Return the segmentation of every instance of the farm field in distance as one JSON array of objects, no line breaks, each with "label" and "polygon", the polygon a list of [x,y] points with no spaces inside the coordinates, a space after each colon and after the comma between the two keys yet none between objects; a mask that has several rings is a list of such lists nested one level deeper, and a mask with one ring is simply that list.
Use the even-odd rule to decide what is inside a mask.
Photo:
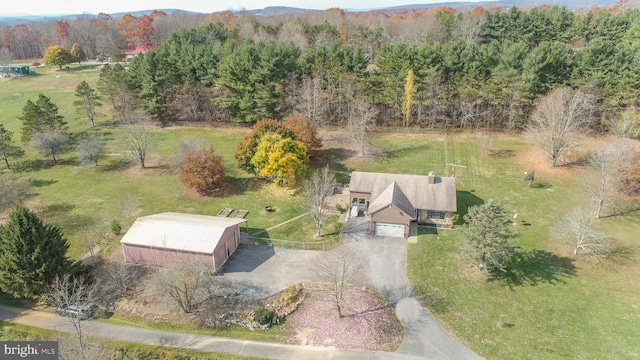
[{"label": "farm field in distance", "polygon": [[[636,198],[619,199],[619,213],[597,220],[597,224],[619,243],[624,252],[612,260],[602,263],[573,255],[572,250],[560,236],[560,219],[575,206],[592,200],[580,185],[581,164],[551,169],[543,154],[535,150],[519,133],[498,133],[494,156],[483,156],[472,132],[442,134],[434,132],[421,134],[395,133],[375,133],[372,138],[377,155],[352,155],[347,149],[351,146],[345,139],[330,145],[337,156],[332,161],[339,169],[418,174],[455,175],[457,179],[459,212],[461,219],[469,206],[492,200],[503,205],[514,221],[518,236],[512,243],[521,249],[518,271],[489,279],[460,254],[461,234],[456,230],[443,229],[422,231],[417,244],[409,244],[407,273],[415,291],[422,302],[447,330],[472,350],[489,359],[640,358],[640,288],[637,280],[640,276],[640,200]],[[154,127],[154,144],[151,150],[147,169],[139,169],[120,141],[121,129],[107,116],[98,120],[97,129],[90,129],[88,123],[79,120],[71,103],[75,86],[84,79],[95,86],[100,67],[72,65],[70,71],[61,72],[47,68],[36,68],[37,75],[0,82],[0,123],[13,133],[18,144],[21,124],[18,118],[27,99],[35,100],[40,92],[52,98],[75,138],[87,131],[103,130],[107,138],[108,156],[97,166],[78,165],[74,151],[63,154],[56,165],[28,148],[27,157],[15,161],[14,170],[1,170],[0,177],[16,176],[29,180],[34,195],[25,203],[50,222],[60,225],[71,245],[69,256],[76,258],[87,252],[87,233],[97,228],[107,229],[112,220],[122,221],[125,231],[128,220],[123,214],[124,207],[132,207],[135,217],[166,211],[215,214],[223,207],[249,209],[249,227],[252,232],[264,229],[306,212],[295,192],[279,188],[238,170],[234,155],[236,146],[250,131],[246,128],[218,128],[199,126]],[[222,157],[231,188],[225,196],[208,198],[184,189],[171,165],[177,140],[200,137],[214,145],[216,153]],[[583,153],[607,140],[587,138],[576,152]],[[525,171],[536,170],[536,178],[532,185],[523,180]],[[108,249],[117,249],[118,236],[110,235]],[[279,236],[294,236],[289,228],[273,231]],[[267,204],[279,210],[271,213],[263,211]],[[464,166],[447,168],[446,162]],[[332,137],[340,137],[339,132],[331,131]],[[102,113],[110,112],[105,104]],[[0,222],[7,216],[0,213]]]}]

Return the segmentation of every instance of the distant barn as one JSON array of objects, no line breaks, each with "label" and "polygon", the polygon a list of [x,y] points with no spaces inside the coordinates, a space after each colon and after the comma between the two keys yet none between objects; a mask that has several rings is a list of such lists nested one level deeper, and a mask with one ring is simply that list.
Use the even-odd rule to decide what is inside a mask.
[{"label": "distant barn", "polygon": [[177,260],[198,261],[204,261],[211,264],[212,270],[220,269],[237,248],[240,242],[240,234],[239,225],[248,220],[244,219],[168,212],[138,218],[133,224],[121,240],[122,248],[126,263],[131,263],[162,266]]},{"label": "distant barn", "polygon": [[122,56],[123,54],[126,62],[130,61],[134,57],[140,54],[143,54],[153,49],[153,46],[149,45],[140,45],[135,48],[136,49],[128,50],[123,50],[122,52]]}]

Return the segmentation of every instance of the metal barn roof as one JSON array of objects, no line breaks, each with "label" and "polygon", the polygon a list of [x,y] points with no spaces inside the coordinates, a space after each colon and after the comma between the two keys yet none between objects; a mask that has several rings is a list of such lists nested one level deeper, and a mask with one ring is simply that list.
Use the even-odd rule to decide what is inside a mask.
[{"label": "metal barn roof", "polygon": [[167,212],[138,218],[123,237],[120,243],[142,246],[211,254],[217,245],[226,229],[247,221],[246,219]]}]

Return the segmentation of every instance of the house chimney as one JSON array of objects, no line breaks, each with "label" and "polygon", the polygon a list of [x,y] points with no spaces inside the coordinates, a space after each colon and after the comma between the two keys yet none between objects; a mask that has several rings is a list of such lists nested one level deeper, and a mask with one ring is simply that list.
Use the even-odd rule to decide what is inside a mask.
[{"label": "house chimney", "polygon": [[435,182],[435,176],[433,171],[430,171],[428,175],[428,180],[427,178],[428,184],[434,184]]}]

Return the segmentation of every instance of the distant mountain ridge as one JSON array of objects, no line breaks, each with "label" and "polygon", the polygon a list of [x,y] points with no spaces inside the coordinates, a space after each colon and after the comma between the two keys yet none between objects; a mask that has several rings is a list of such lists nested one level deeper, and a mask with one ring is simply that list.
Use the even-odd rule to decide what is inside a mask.
[{"label": "distant mountain ridge", "polygon": [[[579,0],[499,0],[497,1],[482,1],[478,2],[472,1],[441,2],[437,3],[404,5],[398,6],[391,6],[382,8],[352,9],[345,8],[344,10],[350,12],[381,12],[387,14],[438,7],[448,7],[465,9],[490,5],[506,7],[516,6],[522,8],[527,8],[545,5],[558,6],[563,6],[572,9],[584,9],[593,6],[597,6],[601,7],[614,5],[619,0],[593,0],[589,1]],[[4,25],[31,22],[53,21],[66,20],[75,20],[81,17],[95,17],[99,14],[85,14],[38,15],[22,14],[4,15],[0,15],[0,24]],[[242,12],[265,17],[290,14],[299,14],[324,11],[310,9],[281,6],[269,6],[261,9],[243,10]],[[150,14],[153,10],[144,10],[142,11],[122,12],[109,14],[116,20],[128,13],[137,17]],[[201,13],[176,9],[157,9],[168,14],[181,13],[188,15],[208,15],[208,13]]]},{"label": "distant mountain ridge", "polygon": [[[31,22],[35,22],[58,21],[67,20],[69,21],[84,17],[94,18],[99,14],[87,13],[81,14],[66,14],[44,15],[17,14],[3,15],[0,14],[0,24],[4,25],[9,24],[14,24]],[[188,15],[199,15],[201,13],[177,9],[155,9],[151,10],[145,10],[137,11],[112,13],[108,15],[117,20],[126,14],[130,14],[137,17],[150,14],[155,10],[162,11],[170,15],[176,13],[182,13]]]}]

